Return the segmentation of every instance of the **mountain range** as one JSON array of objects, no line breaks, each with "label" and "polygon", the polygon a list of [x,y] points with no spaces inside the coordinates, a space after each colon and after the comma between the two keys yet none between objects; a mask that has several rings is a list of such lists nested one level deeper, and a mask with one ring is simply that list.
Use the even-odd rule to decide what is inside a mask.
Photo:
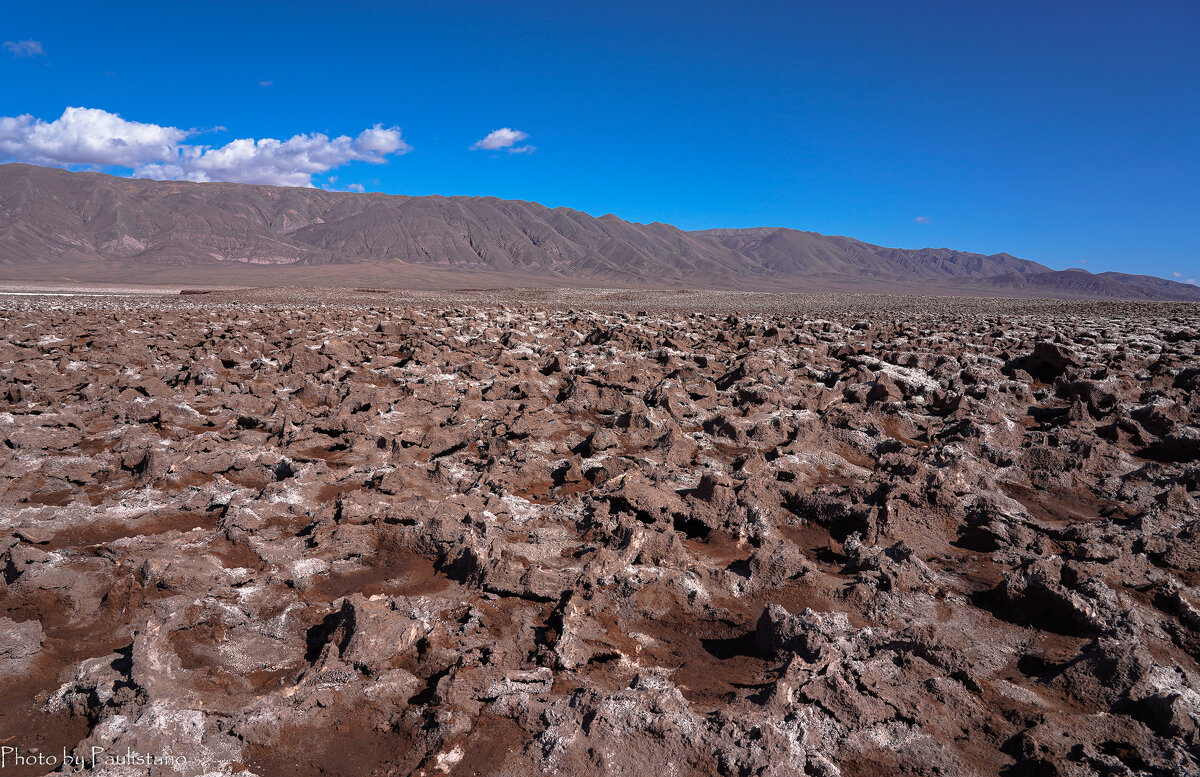
[{"label": "mountain range", "polygon": [[0,165],[0,280],[27,282],[134,282],[167,284],[373,286],[396,287],[609,286],[641,288],[701,288],[770,291],[853,291],[997,296],[1200,300],[1200,287],[1142,275],[1060,271],[1004,253],[985,255],[941,248],[913,250],[881,247],[857,240],[783,228],[684,230],[662,223],[638,224],[610,215],[595,217],[578,211],[492,197],[404,196],[241,184],[157,181],[15,164]]}]

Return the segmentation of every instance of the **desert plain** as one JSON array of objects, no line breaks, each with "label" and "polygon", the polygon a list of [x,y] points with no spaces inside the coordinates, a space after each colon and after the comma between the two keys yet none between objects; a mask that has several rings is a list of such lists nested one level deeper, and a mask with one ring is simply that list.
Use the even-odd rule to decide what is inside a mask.
[{"label": "desert plain", "polygon": [[[1200,307],[1196,304],[604,290],[440,291],[258,289],[200,294],[0,295],[0,745],[59,765],[5,764],[4,776],[62,771],[99,753],[92,774],[563,775],[1186,775],[1200,772]],[[130,752],[153,762],[119,763]]]}]

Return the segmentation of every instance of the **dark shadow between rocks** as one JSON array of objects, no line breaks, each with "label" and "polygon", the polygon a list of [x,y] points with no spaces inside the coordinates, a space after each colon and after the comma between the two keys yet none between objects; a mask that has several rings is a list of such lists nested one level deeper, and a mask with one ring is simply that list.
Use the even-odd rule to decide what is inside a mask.
[{"label": "dark shadow between rocks", "polygon": [[756,645],[755,636],[756,632],[752,630],[740,636],[729,638],[702,638],[701,643],[706,652],[720,660],[727,660],[739,657],[760,657]]}]

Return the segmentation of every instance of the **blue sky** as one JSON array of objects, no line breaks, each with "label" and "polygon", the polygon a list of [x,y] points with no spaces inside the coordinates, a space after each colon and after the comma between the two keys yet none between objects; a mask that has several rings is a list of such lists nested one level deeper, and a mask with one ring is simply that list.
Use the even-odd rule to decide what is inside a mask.
[{"label": "blue sky", "polygon": [[[406,194],[495,195],[692,229],[721,226],[788,226],[901,247],[944,246],[987,253],[1004,251],[1052,266],[1148,273],[1183,280],[1200,276],[1200,3],[899,1],[895,2],[600,3],[294,2],[8,4],[0,27],[0,158],[173,177],[296,182]],[[91,109],[63,122],[67,107]],[[236,140],[288,139],[280,146]]]}]

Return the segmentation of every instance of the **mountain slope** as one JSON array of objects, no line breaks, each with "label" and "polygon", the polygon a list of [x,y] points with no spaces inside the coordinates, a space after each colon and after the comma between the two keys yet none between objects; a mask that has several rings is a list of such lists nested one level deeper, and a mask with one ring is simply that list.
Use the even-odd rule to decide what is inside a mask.
[{"label": "mountain slope", "polygon": [[774,272],[809,274],[845,274],[849,272],[876,277],[914,278],[983,277],[1009,272],[1030,273],[1049,271],[1048,267],[1004,254],[989,256],[945,249],[925,249],[913,250],[885,248],[845,237],[834,237],[782,228],[755,228],[742,230],[720,229],[692,233],[758,260],[760,264]]},{"label": "mountain slope", "polygon": [[942,249],[888,249],[853,239],[780,228],[728,229],[687,232],[665,223],[636,224],[608,215],[597,218],[572,209],[486,197],[416,197],[221,183],[159,182],[14,164],[0,165],[0,267],[8,280],[34,281],[50,277],[101,279],[101,273],[195,280],[209,271],[217,284],[233,272],[239,283],[337,285],[368,276],[378,284],[404,286],[416,277],[439,283],[470,285],[480,278],[525,285],[600,285],[788,290],[856,290],[885,292],[1200,299],[1200,288],[1146,276],[1056,273],[1041,265],[1005,254],[985,255]]}]

